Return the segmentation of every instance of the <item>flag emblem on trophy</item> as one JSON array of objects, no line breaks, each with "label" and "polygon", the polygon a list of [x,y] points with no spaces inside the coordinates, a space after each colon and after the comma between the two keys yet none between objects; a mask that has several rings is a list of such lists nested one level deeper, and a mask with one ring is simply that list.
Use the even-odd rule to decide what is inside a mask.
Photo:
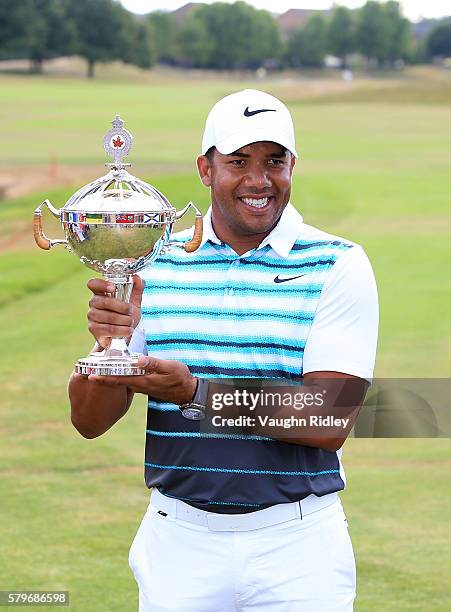
[{"label": "flag emblem on trophy", "polygon": [[150,223],[158,223],[160,219],[160,215],[158,213],[154,214],[149,213],[145,213],[144,216],[143,221],[145,224]]},{"label": "flag emblem on trophy", "polygon": [[116,214],[116,223],[134,223],[135,221],[135,215],[130,213],[119,213],[121,214]]}]

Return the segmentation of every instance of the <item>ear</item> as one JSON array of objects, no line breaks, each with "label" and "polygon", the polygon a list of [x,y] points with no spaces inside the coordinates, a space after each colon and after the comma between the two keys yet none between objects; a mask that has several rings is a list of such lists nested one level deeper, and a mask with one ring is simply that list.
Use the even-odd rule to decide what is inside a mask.
[{"label": "ear", "polygon": [[291,156],[291,173],[292,175],[293,171],[296,161],[296,158],[292,153]]},{"label": "ear", "polygon": [[211,187],[211,165],[207,157],[201,154],[197,159],[197,167],[200,178],[204,186]]}]

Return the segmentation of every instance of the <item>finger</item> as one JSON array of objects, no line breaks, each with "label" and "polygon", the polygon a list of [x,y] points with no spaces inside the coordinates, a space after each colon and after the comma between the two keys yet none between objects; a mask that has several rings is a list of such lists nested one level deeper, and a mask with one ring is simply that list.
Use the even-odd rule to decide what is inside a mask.
[{"label": "finger", "polygon": [[93,278],[88,280],[87,285],[88,287],[94,294],[103,295],[107,293],[114,293],[115,289],[114,285],[103,279],[99,278]]},{"label": "finger", "polygon": [[89,307],[101,310],[106,310],[115,312],[120,314],[129,315],[130,313],[130,305],[120,300],[103,295],[94,295],[89,302]]},{"label": "finger", "polygon": [[133,306],[140,308],[141,306],[142,296],[145,286],[145,282],[142,278],[135,274],[133,277],[133,287],[131,295],[130,302]]},{"label": "finger", "polygon": [[125,326],[111,325],[93,322],[91,320],[88,325],[88,329],[95,338],[106,337],[110,338],[115,337],[121,338],[122,337],[126,338],[130,337],[133,333],[134,329],[130,327]]},{"label": "finger", "polygon": [[120,386],[127,387],[138,393],[149,393],[150,387],[147,380],[144,380],[145,376],[121,376],[89,375],[88,380],[107,386],[116,387]]},{"label": "finger", "polygon": [[140,367],[150,373],[152,372],[157,373],[164,373],[167,371],[164,367],[164,361],[151,356],[142,355],[138,359],[136,363],[137,366]]},{"label": "finger", "polygon": [[133,328],[134,326],[132,317],[129,315],[124,315],[109,311],[110,310],[100,310],[96,308],[89,308],[87,315],[88,320],[92,322],[103,324],[119,326],[123,326]]},{"label": "finger", "polygon": [[107,386],[111,386],[116,387],[121,385],[122,383],[121,379],[125,377],[106,376],[102,375],[90,374],[87,379],[91,382],[93,382]]}]

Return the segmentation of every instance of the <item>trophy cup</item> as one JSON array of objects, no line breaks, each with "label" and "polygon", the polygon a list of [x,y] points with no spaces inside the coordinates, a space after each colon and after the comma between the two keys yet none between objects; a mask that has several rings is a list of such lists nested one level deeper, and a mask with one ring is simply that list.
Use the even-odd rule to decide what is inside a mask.
[{"label": "trophy cup", "polygon": [[[105,164],[111,171],[77,191],[61,209],[56,209],[47,199],[34,211],[34,238],[40,248],[47,250],[60,243],[75,253],[86,266],[103,274],[104,278],[115,286],[114,297],[129,302],[133,285],[132,275],[153,262],[171,246],[183,248],[188,252],[194,252],[202,241],[202,214],[191,201],[179,213],[159,190],[132,175],[125,169],[132,164],[121,162],[131,149],[132,137],[129,131],[123,128],[124,123],[117,114],[112,122],[113,128],[104,136],[104,149],[114,159],[113,163]],[[75,363],[75,372],[86,375],[138,375],[146,373],[134,364],[141,355],[129,352],[125,337],[113,337],[109,346],[103,352],[93,353]],[[192,207],[195,212],[194,234],[191,240],[183,244],[170,242],[173,224]],[[42,228],[42,209],[45,205],[61,222],[66,238],[53,240],[46,237]]]}]

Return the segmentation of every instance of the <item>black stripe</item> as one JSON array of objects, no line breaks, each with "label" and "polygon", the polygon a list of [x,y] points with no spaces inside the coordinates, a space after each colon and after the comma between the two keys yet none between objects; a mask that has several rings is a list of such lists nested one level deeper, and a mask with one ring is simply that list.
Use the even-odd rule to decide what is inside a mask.
[{"label": "black stripe", "polygon": [[346,248],[352,248],[354,245],[349,244],[338,241],[332,241],[334,242],[326,241],[318,241],[318,242],[303,244],[294,244],[291,250],[295,251],[304,250],[308,248],[312,248],[312,247],[329,245],[332,246],[342,246]]},{"label": "black stripe", "polygon": [[[288,269],[296,270],[308,267],[314,267],[318,265],[333,265],[337,259],[330,259],[319,260],[311,262],[285,264],[277,262],[273,263],[263,262],[258,259],[254,260],[241,259],[240,262],[243,265],[258,265],[275,269]],[[235,259],[208,260],[200,261],[181,260],[183,261],[170,260],[166,258],[160,258],[157,263],[165,263],[177,266],[186,266],[193,265],[197,266],[225,264],[232,263]]]},{"label": "black stripe", "polygon": [[248,265],[257,265],[274,269],[274,270],[287,269],[295,271],[302,269],[309,268],[313,268],[319,265],[334,265],[337,259],[328,259],[318,260],[311,262],[304,262],[287,264],[263,262],[259,260],[253,261],[242,260],[241,264],[242,263]]},{"label": "black stripe", "polygon": [[254,343],[246,342],[241,342],[214,340],[208,340],[200,338],[195,339],[193,338],[185,339],[172,339],[150,340],[146,340],[147,346],[170,345],[175,345],[179,346],[182,344],[187,344],[215,346],[246,348],[264,348],[282,350],[290,350],[299,352],[303,352],[304,348],[297,346],[285,344],[268,343],[258,342]]}]

